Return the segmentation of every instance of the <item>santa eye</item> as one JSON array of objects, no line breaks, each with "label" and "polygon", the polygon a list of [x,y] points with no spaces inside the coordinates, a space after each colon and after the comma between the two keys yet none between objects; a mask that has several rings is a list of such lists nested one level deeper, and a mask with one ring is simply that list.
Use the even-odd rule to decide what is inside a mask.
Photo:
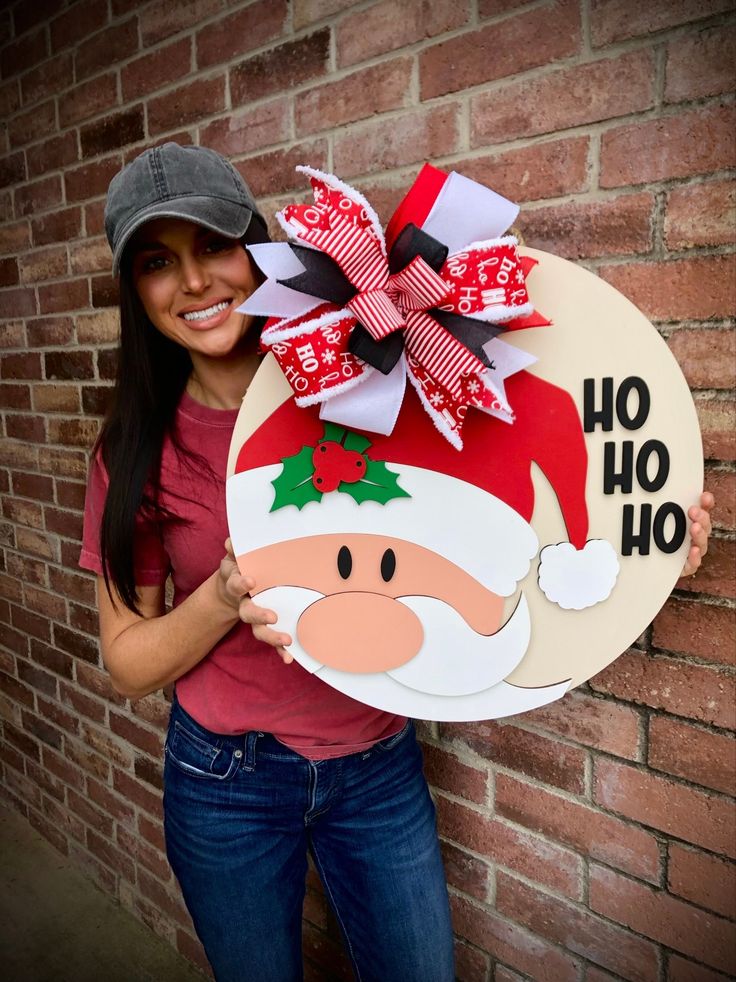
[{"label": "santa eye", "polygon": [[391,549],[387,549],[383,554],[381,561],[381,574],[384,581],[389,582],[394,575],[396,568],[396,559],[394,551]]},{"label": "santa eye", "polygon": [[343,579],[349,578],[352,570],[352,557],[349,548],[346,546],[342,546],[338,553],[337,562],[338,572]]}]

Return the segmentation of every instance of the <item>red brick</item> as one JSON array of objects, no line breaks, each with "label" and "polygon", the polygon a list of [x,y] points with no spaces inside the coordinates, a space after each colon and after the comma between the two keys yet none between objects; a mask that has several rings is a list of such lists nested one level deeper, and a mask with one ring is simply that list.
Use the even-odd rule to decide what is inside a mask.
[{"label": "red brick", "polygon": [[705,913],[678,899],[601,867],[591,869],[590,892],[590,905],[592,909],[664,945],[716,968],[732,973],[736,970],[736,949],[733,944],[733,925],[716,915]]},{"label": "red brick", "polygon": [[80,80],[96,74],[115,63],[127,59],[137,51],[139,46],[137,17],[133,16],[126,20],[97,33],[74,48],[74,55],[76,79]]},{"label": "red brick", "polygon": [[732,807],[728,800],[675,782],[666,778],[613,761],[598,759],[595,770],[594,795],[596,804],[672,836],[703,847],[717,853],[732,856],[736,853],[736,822]]},{"label": "red brick", "polygon": [[294,0],[293,9],[294,28],[299,29],[309,25],[330,15],[341,12],[353,5],[354,0]]},{"label": "red brick", "polygon": [[244,9],[222,18],[202,28],[196,35],[196,52],[198,69],[202,70],[242,56],[246,52],[262,46],[280,37],[283,33],[288,12],[287,0],[258,0]]},{"label": "red brick", "polygon": [[16,286],[19,282],[19,272],[17,259],[13,258],[0,259],[0,287],[11,286]]},{"label": "red brick", "polygon": [[733,728],[736,724],[736,703],[734,699],[734,679],[723,671],[710,667],[661,656],[653,656],[631,649],[589,682],[594,689],[626,700],[719,726]]},{"label": "red brick", "polygon": [[101,784],[89,775],[86,782],[86,788],[89,799],[114,818],[117,822],[130,828],[134,827],[135,812],[133,807],[128,803],[120,798],[104,785]]},{"label": "red brick", "polygon": [[34,694],[33,689],[26,685],[20,680],[4,672],[0,672],[0,690],[7,696],[15,702],[20,703],[31,708],[34,704]]},{"label": "red brick", "polygon": [[8,317],[21,317],[34,316],[37,312],[37,303],[35,295],[35,290],[32,288],[19,288],[17,289],[8,289],[0,291],[0,302],[4,314]]},{"label": "red brick", "polygon": [[651,767],[683,778],[691,782],[736,796],[736,741],[731,737],[665,717],[651,717],[649,727],[649,745],[648,762]]},{"label": "red brick", "polygon": [[105,0],[83,0],[75,3],[71,9],[57,17],[50,24],[51,41],[53,50],[58,51],[66,47],[79,44],[82,39],[103,27],[108,21],[108,6]]},{"label": "red brick", "polygon": [[29,173],[29,177],[35,177],[52,170],[56,170],[77,162],[78,158],[77,138],[76,133],[70,132],[51,138],[26,150],[26,154]]},{"label": "red brick", "polygon": [[34,250],[20,257],[19,262],[20,273],[24,283],[32,283],[64,276],[68,273],[68,264],[66,248],[62,246],[54,246],[49,248]]},{"label": "red brick", "polygon": [[732,863],[710,854],[682,846],[676,843],[669,843],[668,888],[670,892],[701,906],[733,919],[736,912],[736,866]]},{"label": "red brick", "polygon": [[341,20],[336,30],[336,48],[339,67],[345,67],[443,33],[459,28],[468,23],[470,14],[468,0],[435,0],[431,5],[418,0],[383,0],[362,11],[349,15]]},{"label": "red brick", "polygon": [[677,584],[678,589],[690,592],[730,598],[736,597],[736,542],[711,536],[709,541],[707,557],[695,575],[680,579]]},{"label": "red brick", "polygon": [[44,472],[50,473],[55,476],[61,476],[80,479],[86,479],[87,471],[87,463],[86,456],[82,451],[64,450],[49,447],[39,448],[39,469]]},{"label": "red brick", "polygon": [[14,149],[47,137],[51,133],[56,132],[56,109],[54,100],[50,100],[13,117],[7,124],[7,130],[10,144]]},{"label": "red brick", "polygon": [[496,809],[498,814],[530,829],[552,838],[586,855],[654,883],[659,882],[659,847],[653,835],[601,812],[542,790],[504,774],[496,776]]},{"label": "red brick", "polygon": [[80,144],[83,158],[87,158],[138,142],[144,138],[144,119],[143,106],[139,104],[114,114],[110,113],[99,119],[80,128]]},{"label": "red brick", "polygon": [[14,493],[21,496],[43,501],[53,501],[54,493],[54,488],[52,479],[45,475],[30,473],[25,473],[17,471],[13,473],[13,489]]},{"label": "red brick", "polygon": [[5,187],[25,181],[27,177],[25,159],[23,152],[18,152],[3,157],[0,161],[0,186]]},{"label": "red brick", "polygon": [[30,388],[28,385],[19,385],[4,383],[0,385],[0,407],[14,409],[31,409]]},{"label": "red brick", "polygon": [[154,874],[162,883],[167,883],[171,878],[172,874],[166,858],[154,849],[144,840],[118,825],[116,838],[119,845],[136,863],[140,863]]},{"label": "red brick", "polygon": [[686,249],[701,245],[721,245],[733,243],[736,238],[736,191],[732,181],[713,181],[705,183],[674,188],[668,193],[665,217],[665,241],[669,249]]},{"label": "red brick", "polygon": [[686,177],[696,174],[707,173],[732,166],[736,149],[736,130],[733,106],[716,105],[648,121],[635,123],[612,129],[602,135],[600,155],[601,165],[600,187],[613,187]]},{"label": "red brick", "polygon": [[66,787],[61,781],[43,767],[32,761],[27,759],[25,766],[26,775],[37,785],[50,796],[58,802],[63,802],[66,794]]},{"label": "red brick", "polygon": [[441,724],[442,737],[460,740],[481,756],[503,766],[526,774],[538,780],[575,793],[582,793],[584,789],[584,772],[586,755],[583,751],[509,725],[500,725],[492,720],[476,723]]},{"label": "red brick", "polygon": [[51,725],[44,720],[27,710],[22,710],[22,722],[24,730],[35,736],[44,743],[60,751],[64,737],[56,727]]},{"label": "red brick", "polygon": [[66,380],[76,380],[89,379],[94,377],[93,351],[76,349],[74,350],[47,351],[44,355],[46,379],[51,380],[57,379]]},{"label": "red brick", "polygon": [[450,843],[442,841],[441,845],[444,869],[449,885],[462,892],[479,900],[483,901],[487,899],[492,879],[490,867],[487,862]]},{"label": "red brick", "polygon": [[322,76],[326,73],[329,55],[330,29],[323,29],[310,35],[273,48],[239,63],[230,69],[230,87],[232,104],[234,108],[285,90]]},{"label": "red brick", "polygon": [[133,715],[142,720],[161,732],[165,733],[168,726],[171,705],[161,694],[152,694],[132,702],[130,708]]},{"label": "red brick", "polygon": [[13,11],[13,19],[14,33],[17,37],[50,18],[64,5],[63,0],[40,0],[34,5],[19,5]]},{"label": "red brick", "polygon": [[86,834],[86,842],[89,849],[101,862],[120,874],[131,883],[135,881],[135,864],[130,856],[112,844],[107,839],[88,828]]},{"label": "red brick", "polygon": [[541,982],[575,982],[579,977],[578,971],[579,963],[573,955],[558,948],[520,926],[500,916],[497,911],[477,905],[458,895],[452,895],[451,904],[456,933],[476,946],[490,953],[494,958],[511,965]]},{"label": "red brick", "polygon": [[184,125],[199,121],[201,117],[213,114],[225,108],[225,80],[223,75],[196,80],[157,98],[149,100],[147,110],[149,132],[156,134]]},{"label": "red brick", "polygon": [[695,35],[689,34],[670,42],[667,49],[665,84],[665,102],[674,102],[701,98],[729,92],[733,89],[733,78],[730,68],[736,61],[736,32],[732,25],[724,25]]},{"label": "red brick", "polygon": [[187,914],[180,896],[175,896],[166,889],[157,879],[144,869],[139,868],[138,879],[138,884],[144,896],[151,900],[182,926],[189,926],[191,922]]},{"label": "red brick", "polygon": [[163,742],[160,733],[154,733],[119,713],[111,711],[109,717],[110,730],[134,746],[154,756],[161,756],[163,749]]},{"label": "red brick", "polygon": [[142,812],[138,814],[137,827],[140,835],[160,852],[165,852],[165,841],[162,823],[153,821]]},{"label": "red brick", "polygon": [[296,173],[295,167],[307,160],[311,161],[309,165],[323,170],[327,165],[327,157],[328,149],[326,140],[316,140],[310,143],[295,145],[283,150],[277,150],[250,157],[236,164],[237,169],[243,174],[253,193],[258,197],[266,193],[282,193],[292,188],[304,189],[305,182],[304,175]]},{"label": "red brick", "polygon": [[704,455],[706,459],[728,461],[736,458],[736,404],[732,400],[709,398],[696,400],[695,404],[702,436]]},{"label": "red brick", "polygon": [[676,358],[691,388],[731,388],[736,386],[736,336],[733,331],[721,330],[683,330],[675,331],[668,339],[668,346]]},{"label": "red brick", "polygon": [[96,437],[98,429],[97,421],[80,418],[50,418],[49,423],[49,442],[73,446],[91,447]]},{"label": "red brick", "polygon": [[127,102],[150,94],[190,73],[191,69],[192,38],[187,37],[178,39],[167,45],[144,55],[123,66],[121,70],[121,77],[123,100]]},{"label": "red brick", "polygon": [[488,26],[473,30],[425,49],[419,56],[421,99],[425,100],[518,73],[540,65],[548,65],[577,53],[581,43],[581,34],[579,5],[568,0],[556,0],[539,8],[519,14]]},{"label": "red brick", "polygon": [[[73,674],[73,660],[68,653],[63,652],[56,648],[33,639],[31,646],[31,658],[37,663],[65,678],[71,678]],[[43,691],[47,691],[52,695],[56,695],[54,686],[49,686],[47,690],[45,686]]]},{"label": "red brick", "polygon": [[64,53],[53,58],[45,60],[42,64],[23,75],[21,79],[22,103],[26,106],[56,95],[73,83],[73,73],[72,58],[70,53]]},{"label": "red brick", "polygon": [[0,349],[5,348],[9,349],[22,348],[26,346],[26,336],[24,328],[24,323],[20,321],[9,321],[5,320],[0,327]]},{"label": "red brick", "polygon": [[107,673],[91,665],[78,663],[76,667],[76,680],[78,684],[88,691],[103,699],[112,701],[120,705],[124,703],[123,699],[115,693]]},{"label": "red brick", "polygon": [[[3,499],[3,512],[5,517],[12,521],[35,528],[40,528],[44,525],[41,506],[34,502],[11,499]],[[36,583],[43,577],[43,564],[36,564],[36,569],[32,568],[30,560],[21,572],[24,577],[32,577]],[[7,570],[10,572],[10,565]]]},{"label": "red brick", "polygon": [[[23,552],[29,553],[43,559],[47,559],[58,562],[59,555],[58,544],[54,537],[34,530],[20,527],[16,531],[17,539],[17,548]],[[63,620],[65,608],[62,601],[61,609]],[[40,610],[40,614],[47,611]]]},{"label": "red brick", "polygon": [[630,759],[637,759],[639,751],[639,724],[640,714],[630,708],[613,702],[592,697],[579,692],[570,692],[558,701],[517,717],[521,723],[537,726],[575,742]]},{"label": "red brick", "polygon": [[[174,4],[154,4],[146,6],[140,15],[140,28],[144,46],[148,47],[167,39],[183,30],[191,28],[220,10],[222,6],[220,0],[179,0]],[[125,13],[129,7],[127,0],[118,0],[118,13]]]},{"label": "red brick", "polygon": [[506,874],[498,873],[496,909],[542,936],[633,982],[655,982],[659,977],[657,949],[653,944],[607,922],[584,909],[542,893]]},{"label": "red brick", "polygon": [[100,888],[104,892],[114,896],[118,888],[117,877],[110,869],[88,853],[86,849],[72,843],[70,847],[70,856],[75,866],[81,869],[87,877],[93,880]]},{"label": "red brick", "polygon": [[13,414],[6,416],[6,422],[5,427],[7,436],[16,439],[34,442],[45,442],[45,438],[44,417],[39,415],[34,416],[28,415]]},{"label": "red brick", "polygon": [[48,54],[48,49],[45,29],[43,26],[31,34],[16,40],[12,44],[5,46],[0,54],[0,70],[4,78],[19,74],[46,58]]},{"label": "red brick", "polygon": [[112,72],[77,84],[69,91],[65,93],[59,105],[59,117],[61,126],[66,127],[76,124],[102,112],[113,108],[118,104],[117,85],[116,73]]},{"label": "red brick", "polygon": [[591,28],[593,43],[597,45],[604,45],[617,40],[649,34],[715,14],[732,8],[728,0],[680,0],[676,3],[662,2],[634,5],[628,0],[593,0],[591,12]]},{"label": "red brick", "polygon": [[612,58],[557,71],[531,81],[515,82],[489,93],[481,93],[471,99],[471,146],[483,146],[520,137],[552,132],[648,109],[653,105],[653,60],[650,52],[638,51]]},{"label": "red brick", "polygon": [[337,172],[344,176],[389,169],[455,152],[459,148],[460,136],[460,106],[455,103],[448,103],[425,110],[414,111],[391,119],[380,119],[345,133],[339,131],[334,138],[334,165]]},{"label": "red brick", "polygon": [[408,105],[412,71],[412,60],[408,58],[398,58],[350,74],[338,80],[295,95],[295,122],[297,135],[311,135],[321,130],[328,129]]},{"label": "red brick", "polygon": [[555,253],[564,257],[574,259],[648,252],[652,247],[652,223],[654,207],[654,195],[644,193],[595,202],[569,202],[563,206],[551,206],[524,211],[518,220],[526,245]]},{"label": "red brick", "polygon": [[201,143],[227,156],[241,154],[282,142],[288,138],[290,125],[290,106],[285,97],[229,114],[225,118],[217,119],[200,129]]},{"label": "red brick", "polygon": [[161,795],[152,791],[137,779],[116,768],[113,772],[113,788],[126,799],[132,802],[155,817],[161,818]]},{"label": "red brick", "polygon": [[62,197],[61,178],[57,175],[53,175],[25,185],[15,191],[16,210],[18,215],[29,215],[41,211],[47,210],[61,203]]},{"label": "red brick", "polygon": [[18,110],[21,104],[20,89],[20,82],[16,79],[11,79],[0,86],[0,114],[3,118],[7,118]]},{"label": "red brick", "polygon": [[68,842],[65,835],[60,829],[57,820],[49,821],[46,817],[29,808],[28,817],[30,823],[57,851],[63,855],[68,855]]},{"label": "red brick", "polygon": [[[0,229],[0,254],[15,254],[27,248],[30,244],[30,229],[27,221],[22,221],[17,223],[3,225]],[[43,221],[50,216],[44,216]]]},{"label": "red brick", "polygon": [[456,756],[426,742],[422,746],[424,761],[424,769],[428,782],[433,785],[480,804],[486,803],[488,792],[488,772],[461,762]]},{"label": "red brick", "polygon": [[713,493],[716,501],[716,506],[712,518],[713,528],[733,531],[736,527],[736,472],[722,468],[708,467],[705,472],[704,481],[704,487]]},{"label": "red brick", "polygon": [[623,293],[651,319],[657,321],[692,319],[727,318],[736,306],[736,265],[733,255],[657,262],[628,263],[612,266],[603,266],[599,271],[602,277]]},{"label": "red brick", "polygon": [[71,311],[89,306],[89,284],[86,278],[75,279],[67,278],[62,282],[60,282],[38,287],[39,312],[43,314]]},{"label": "red brick", "polygon": [[729,978],[721,973],[713,971],[700,964],[696,964],[673,953],[668,957],[668,967],[667,982],[729,982]]},{"label": "red brick", "polygon": [[[92,299],[92,307],[97,308],[116,306],[119,298],[118,285],[116,280],[109,274],[91,277]],[[116,359],[116,351],[101,351],[98,356],[98,365],[100,378],[114,378],[114,365],[111,374],[104,374],[102,366],[107,359]]]},{"label": "red brick", "polygon": [[438,828],[440,835],[487,858],[498,865],[510,868],[547,887],[574,899],[581,899],[582,873],[582,860],[572,852],[468,807],[439,795],[436,800]]},{"label": "red brick", "polygon": [[34,398],[34,407],[37,411],[71,413],[80,411],[80,394],[79,387],[75,385],[36,385],[33,390]]},{"label": "red brick", "polygon": [[82,166],[66,172],[64,176],[64,182],[67,201],[72,202],[81,201],[93,197],[106,194],[110,182],[113,176],[121,169],[122,161],[119,154],[114,154],[109,157]]},{"label": "red brick", "polygon": [[7,720],[3,720],[3,730],[4,738],[26,756],[36,761],[40,760],[40,750],[38,742]]},{"label": "red brick", "polygon": [[72,811],[77,815],[88,825],[100,834],[109,838],[113,833],[113,822],[112,818],[93,805],[84,797],[70,789],[67,796],[68,804]]},{"label": "red brick", "polygon": [[40,246],[58,242],[65,242],[76,237],[81,234],[81,209],[77,207],[72,207],[37,217],[33,217],[31,223],[34,245]]}]

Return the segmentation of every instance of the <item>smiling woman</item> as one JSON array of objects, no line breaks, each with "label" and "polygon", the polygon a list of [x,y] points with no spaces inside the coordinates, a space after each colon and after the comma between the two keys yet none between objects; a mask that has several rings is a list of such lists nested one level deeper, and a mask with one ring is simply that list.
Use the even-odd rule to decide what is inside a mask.
[{"label": "smiling woman", "polygon": [[[89,478],[81,566],[97,572],[102,655],[116,689],[133,700],[175,681],[176,685],[166,748],[164,809],[167,853],[218,982],[289,982],[301,978],[301,916],[308,852],[312,854],[344,932],[357,977],[361,979],[448,982],[454,977],[449,907],[431,803],[412,726],[405,717],[365,706],[324,683],[292,660],[291,636],[276,626],[276,614],[250,600],[256,582],[240,574],[226,540],[224,480],[230,440],[242,398],[258,366],[260,322],[236,310],[258,286],[259,274],[244,246],[267,240],[266,228],[244,180],[227,161],[209,149],[168,144],[145,152],[114,178],[107,196],[106,225],[115,271],[120,270],[121,336],[115,398],[99,440]],[[383,583],[401,575],[387,554],[378,558]],[[360,640],[336,635],[336,650],[350,651]],[[167,612],[163,598],[169,575],[174,585],[173,609]]]}]

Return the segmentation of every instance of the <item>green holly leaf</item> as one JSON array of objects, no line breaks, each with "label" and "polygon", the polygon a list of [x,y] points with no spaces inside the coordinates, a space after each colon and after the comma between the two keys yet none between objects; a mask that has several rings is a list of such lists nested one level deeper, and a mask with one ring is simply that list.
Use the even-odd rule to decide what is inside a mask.
[{"label": "green holly leaf", "polygon": [[371,446],[371,441],[363,435],[349,431],[348,431],[344,441],[344,446],[347,451],[356,451],[361,454],[364,454],[367,449]]},{"label": "green holly leaf", "polygon": [[300,510],[308,501],[320,501],[323,495],[314,485],[312,478],[315,470],[312,460],[314,448],[305,446],[297,454],[283,459],[283,465],[281,473],[271,482],[275,492],[274,500],[270,510],[272,512],[288,505],[294,505]]},{"label": "green holly leaf", "polygon": [[357,482],[353,483],[342,482],[338,487],[339,491],[349,494],[358,504],[371,500],[384,504],[395,498],[406,497],[412,497],[398,483],[399,475],[389,469],[384,462],[371,460],[366,458],[367,469],[364,478]]},{"label": "green holly leaf", "polygon": [[324,434],[319,443],[330,441],[341,443],[346,431],[343,427],[331,422],[324,422]]}]

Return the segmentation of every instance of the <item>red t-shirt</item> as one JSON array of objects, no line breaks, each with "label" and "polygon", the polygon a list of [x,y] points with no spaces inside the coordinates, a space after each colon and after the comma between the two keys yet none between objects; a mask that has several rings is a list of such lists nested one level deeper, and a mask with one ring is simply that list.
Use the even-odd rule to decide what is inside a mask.
[{"label": "red t-shirt", "polygon": [[[219,734],[237,734],[252,730],[270,732],[292,749],[311,759],[323,759],[360,751],[402,729],[406,718],[372,708],[334,690],[295,662],[286,666],[271,647],[256,640],[249,625],[240,623],[230,630],[203,660],[176,682],[176,694],[183,708],[203,726]],[[137,585],[162,585],[170,574],[174,585],[174,606],[180,604],[219,567],[228,533],[224,489],[227,455],[238,410],[215,410],[200,404],[184,393],[175,417],[183,445],[207,459],[216,478],[177,452],[167,438],[162,451],[161,504],[183,521],[154,522],[139,517],[134,548]],[[98,456],[93,462],[88,483],[80,567],[102,574],[99,546],[99,531],[109,478]]]}]

